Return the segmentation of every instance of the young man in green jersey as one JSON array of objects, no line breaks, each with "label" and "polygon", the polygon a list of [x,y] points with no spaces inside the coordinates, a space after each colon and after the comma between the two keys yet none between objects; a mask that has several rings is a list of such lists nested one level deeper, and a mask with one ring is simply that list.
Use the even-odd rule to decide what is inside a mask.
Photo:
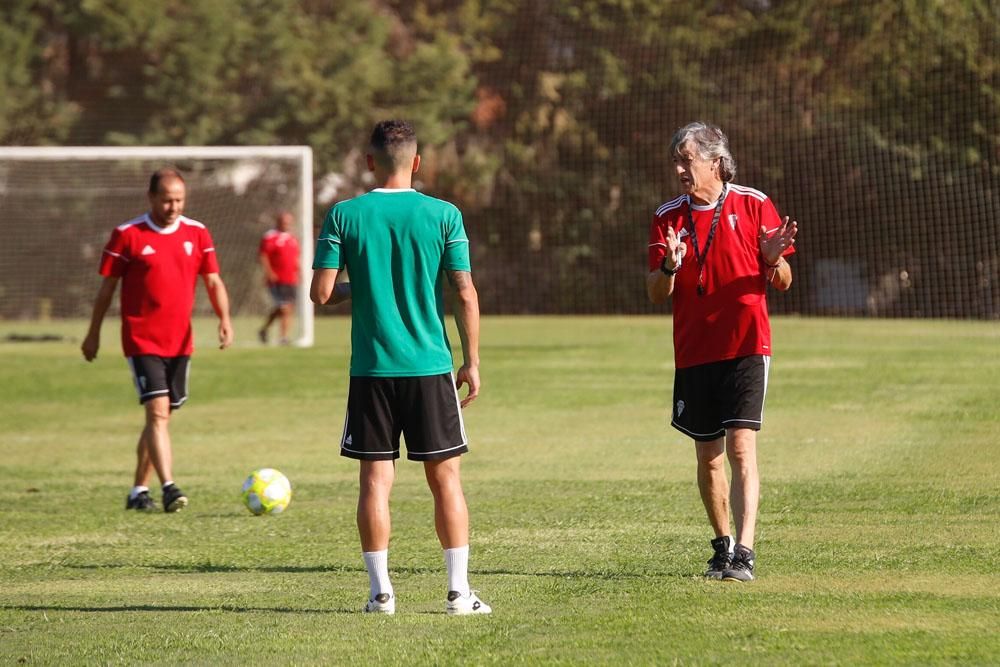
[{"label": "young man in green jersey", "polygon": [[[387,555],[390,533],[389,502],[401,434],[405,437],[408,459],[422,461],[434,501],[436,531],[443,548],[449,583],[445,611],[450,614],[488,614],[492,609],[470,590],[467,576],[469,543],[468,513],[460,478],[460,456],[468,450],[461,410],[479,394],[479,299],[472,280],[468,241],[460,212],[453,204],[415,192],[411,180],[420,163],[415,132],[407,122],[392,120],[376,124],[366,160],[378,186],[369,193],[335,204],[327,214],[317,244],[310,298],[318,305],[352,299],[352,351],[347,415],[341,441],[341,455],[360,460],[360,486],[357,520],[371,591],[364,612],[394,614],[396,600],[388,574]],[[454,311],[463,351],[463,363],[455,375],[444,320],[443,279],[448,280],[456,297]],[[349,271],[350,283],[335,283],[341,269]],[[460,401],[457,390],[467,384],[468,395]]]}]

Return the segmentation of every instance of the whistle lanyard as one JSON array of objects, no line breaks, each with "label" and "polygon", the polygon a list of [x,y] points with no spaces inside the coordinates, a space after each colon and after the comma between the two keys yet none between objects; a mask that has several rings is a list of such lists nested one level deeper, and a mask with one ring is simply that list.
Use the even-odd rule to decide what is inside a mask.
[{"label": "whistle lanyard", "polygon": [[723,187],[717,203],[703,252],[699,253],[697,236],[691,210],[692,205],[689,196],[687,214],[687,221],[692,247],[699,271],[697,286],[697,292],[699,296],[705,295],[705,262],[718,225],[724,200],[727,192],[727,184],[723,182]]}]

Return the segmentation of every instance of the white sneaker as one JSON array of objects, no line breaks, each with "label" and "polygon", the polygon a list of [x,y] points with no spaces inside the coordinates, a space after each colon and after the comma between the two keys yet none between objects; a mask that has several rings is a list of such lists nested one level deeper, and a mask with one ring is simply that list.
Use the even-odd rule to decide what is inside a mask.
[{"label": "white sneaker", "polygon": [[382,593],[368,600],[363,610],[366,613],[374,613],[391,615],[395,613],[395,596],[384,593]]},{"label": "white sneaker", "polygon": [[453,615],[490,614],[492,610],[491,607],[484,602],[477,596],[475,592],[470,592],[469,596],[462,596],[458,591],[449,591],[447,597],[446,614]]}]

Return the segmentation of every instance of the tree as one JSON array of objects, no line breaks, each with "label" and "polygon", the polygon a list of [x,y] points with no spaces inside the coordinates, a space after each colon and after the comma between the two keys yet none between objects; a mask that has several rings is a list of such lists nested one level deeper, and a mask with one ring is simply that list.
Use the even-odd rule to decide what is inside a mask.
[{"label": "tree", "polygon": [[[7,28],[0,35],[0,53],[12,55],[2,85],[18,89],[0,108],[4,142],[148,144],[307,143],[316,150],[318,172],[339,171],[346,147],[362,145],[374,120],[414,104],[427,136],[438,142],[450,138],[471,107],[472,87],[467,58],[448,35],[411,39],[408,48],[401,48],[392,17],[371,4],[342,0],[326,2],[206,0],[196,3],[179,0],[151,3],[144,0],[20,1],[4,9]],[[19,116],[40,117],[28,126],[12,124]],[[62,111],[62,116],[39,114],[51,106]],[[31,93],[33,86],[50,94]]]}]

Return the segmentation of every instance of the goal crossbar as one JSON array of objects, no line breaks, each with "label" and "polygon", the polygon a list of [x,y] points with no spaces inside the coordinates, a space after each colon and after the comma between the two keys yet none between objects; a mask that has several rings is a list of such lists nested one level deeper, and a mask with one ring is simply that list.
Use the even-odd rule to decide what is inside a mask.
[{"label": "goal crossbar", "polygon": [[300,324],[299,335],[294,344],[303,347],[313,346],[314,338],[314,312],[309,296],[310,273],[313,259],[313,159],[311,147],[306,146],[50,146],[22,147],[0,147],[0,161],[125,160],[189,159],[193,160],[269,158],[295,160],[300,163],[298,188],[300,195],[296,218],[299,222],[301,278],[298,287],[296,306]]}]

